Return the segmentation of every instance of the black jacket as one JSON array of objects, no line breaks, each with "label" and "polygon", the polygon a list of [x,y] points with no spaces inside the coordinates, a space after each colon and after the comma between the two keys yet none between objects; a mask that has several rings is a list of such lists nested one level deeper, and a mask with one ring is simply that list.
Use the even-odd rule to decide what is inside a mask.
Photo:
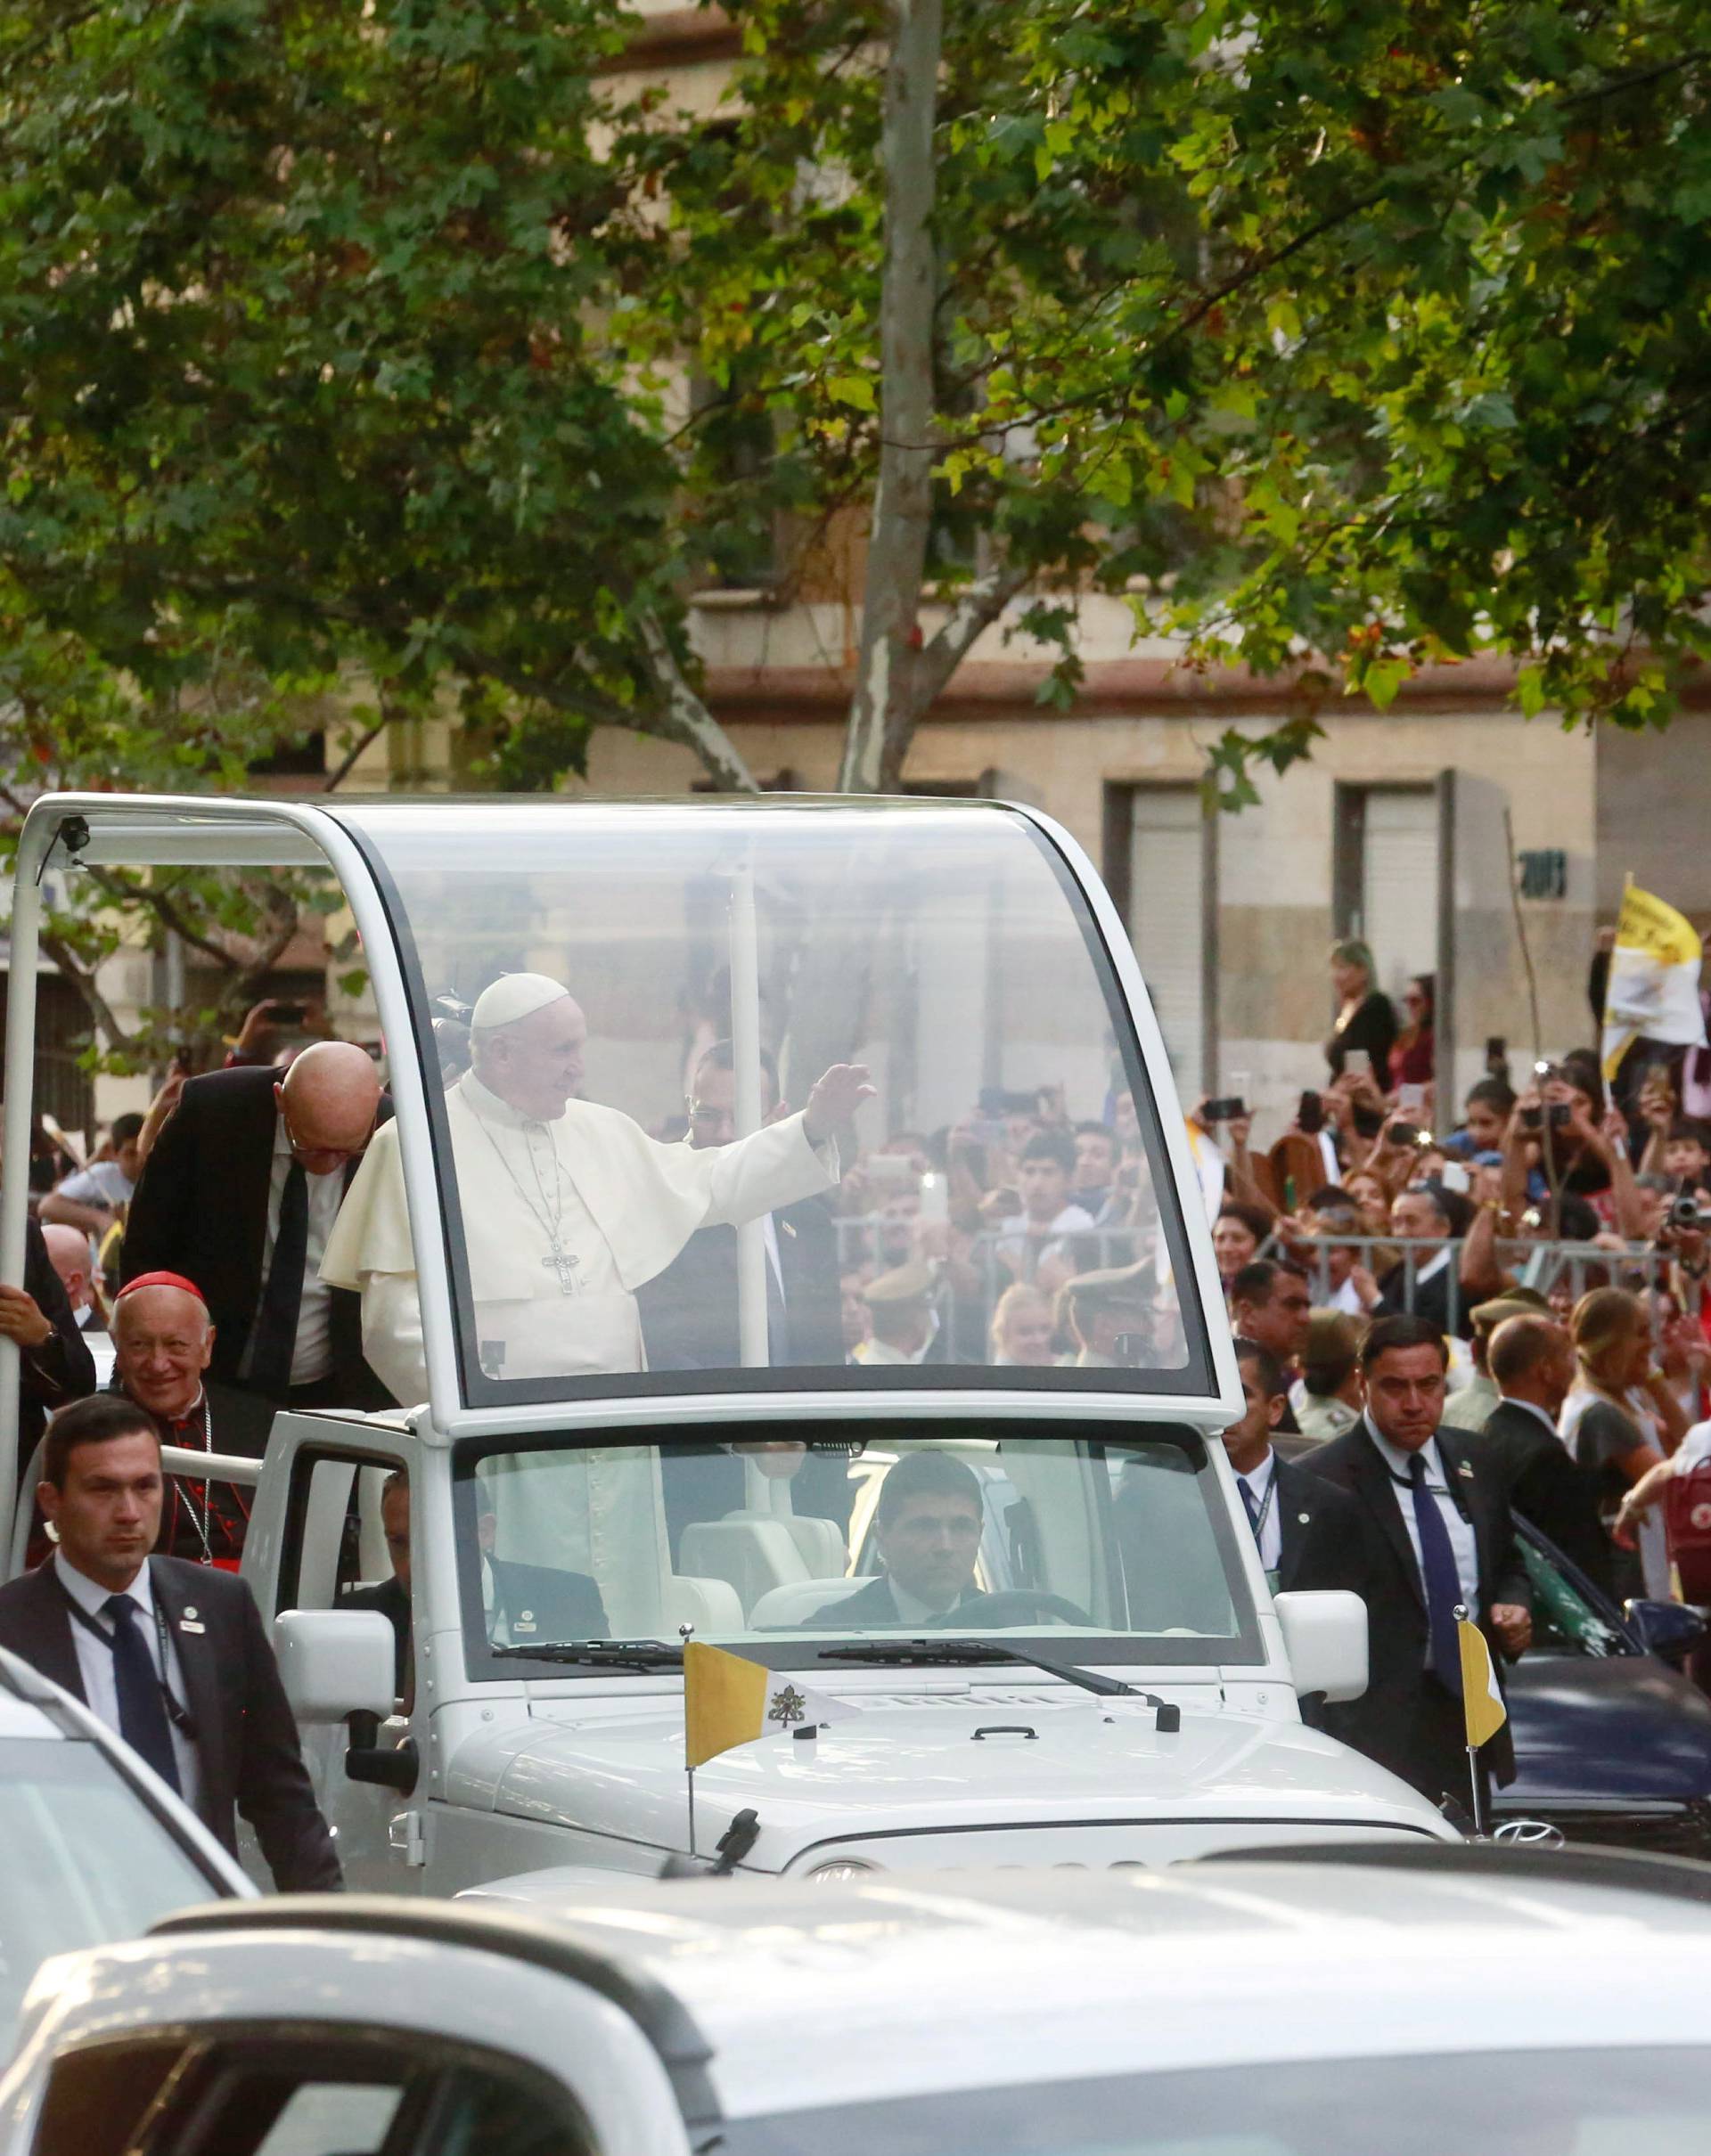
[{"label": "black jacket", "polygon": [[[246,1582],[225,1571],[159,1556],[151,1559],[152,1593],[170,1628],[195,1728],[201,1781],[199,1815],[232,1855],[236,1856],[234,1807],[254,1830],[279,1891],[333,1891],[343,1884],[338,1860],[300,1754],[296,1727],[257,1605]],[[69,1606],[51,1564],[0,1587],[0,1642],[81,1701],[84,1697]],[[189,1632],[182,1621],[191,1608],[203,1630]]]},{"label": "black jacket", "polygon": [[[217,1382],[235,1385],[261,1294],[277,1111],[273,1091],[278,1075],[272,1066],[233,1068],[190,1079],[155,1143],[131,1200],[121,1251],[122,1281],[158,1270],[177,1271],[197,1284],[217,1330],[210,1374]],[[350,1291],[333,1289],[331,1308],[332,1367],[339,1403],[365,1409],[390,1406],[391,1399],[362,1357],[360,1298]],[[346,1172],[347,1188],[359,1164],[353,1160]],[[381,1121],[391,1112],[383,1101]]]},{"label": "black jacket", "polygon": [[19,1477],[25,1475],[49,1414],[63,1404],[95,1391],[95,1369],[90,1352],[47,1251],[40,1225],[34,1216],[27,1216],[22,1286],[54,1331],[37,1347],[20,1349]]},{"label": "black jacket", "polygon": [[598,1584],[589,1574],[488,1558],[494,1589],[493,1619],[504,1618],[512,1645],[569,1643],[610,1637],[610,1628]]},{"label": "black jacket", "polygon": [[1500,1400],[1475,1443],[1476,1458],[1490,1463],[1496,1481],[1512,1510],[1527,1518],[1608,1595],[1614,1592],[1610,1545],[1599,1516],[1599,1485],[1596,1476],[1578,1465],[1552,1430],[1525,1405]]},{"label": "black jacket", "polygon": [[392,1626],[395,1637],[395,1693],[402,1700],[408,1692],[412,1640],[411,1598],[402,1581],[395,1575],[381,1582],[348,1590],[337,1605],[341,1609],[373,1611],[385,1616]]},{"label": "black jacket", "polygon": [[1361,1594],[1365,1585],[1362,1512],[1358,1504],[1346,1490],[1279,1457],[1274,1470],[1281,1540],[1278,1591],[1311,1591],[1342,1589]]},{"label": "black jacket", "polygon": [[[1354,1496],[1361,1507],[1370,1650],[1370,1686],[1362,1699],[1325,1708],[1323,1727],[1410,1782],[1435,1802],[1450,1793],[1465,1805],[1469,1796],[1461,1702],[1428,1670],[1429,1626],[1422,1584],[1388,1466],[1373,1444],[1363,1418],[1347,1433],[1304,1456],[1298,1466]],[[1442,1427],[1436,1434],[1450,1490],[1474,1530],[1478,1562],[1479,1621],[1501,1672],[1501,1650],[1489,1621],[1494,1602],[1530,1606],[1531,1594],[1500,1481],[1489,1465],[1479,1466],[1478,1441]],[[1507,1724],[1482,1750],[1482,1761],[1501,1784],[1515,1777],[1513,1749]]]},{"label": "black jacket", "polygon": [[[1456,1260],[1453,1252],[1450,1263],[1428,1280],[1420,1279],[1420,1267],[1432,1262],[1429,1254],[1416,1266],[1412,1313],[1431,1321],[1440,1332],[1470,1339],[1472,1333],[1469,1297],[1463,1291],[1458,1294],[1455,1324],[1450,1323],[1450,1284]],[[1388,1270],[1378,1282],[1380,1299],[1374,1311],[1374,1316],[1409,1315],[1407,1267],[1400,1262]]]},{"label": "black jacket", "polygon": [[[649,1369],[727,1369],[741,1367],[737,1274],[737,1229],[727,1224],[696,1230],[670,1265],[636,1291]],[[823,1199],[811,1197],[774,1213],[788,1342],[782,1354],[774,1343],[781,1366],[841,1368],[845,1362],[835,1221]]]}]

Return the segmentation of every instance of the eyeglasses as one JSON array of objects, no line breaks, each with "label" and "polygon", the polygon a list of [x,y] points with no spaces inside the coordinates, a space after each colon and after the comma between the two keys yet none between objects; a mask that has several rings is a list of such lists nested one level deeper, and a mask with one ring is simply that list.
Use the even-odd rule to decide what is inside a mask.
[{"label": "eyeglasses", "polygon": [[372,1136],[372,1129],[358,1147],[340,1147],[315,1145],[299,1137],[292,1128],[289,1114],[282,1101],[280,1107],[281,1122],[293,1155],[303,1164],[308,1159],[324,1159],[340,1165],[361,1157]]}]

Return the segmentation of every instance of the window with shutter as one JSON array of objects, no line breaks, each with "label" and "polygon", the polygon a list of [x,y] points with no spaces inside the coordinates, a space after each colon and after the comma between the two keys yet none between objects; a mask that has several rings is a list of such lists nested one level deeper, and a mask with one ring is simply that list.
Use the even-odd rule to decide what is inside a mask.
[{"label": "window with shutter", "polygon": [[1428,790],[1373,788],[1365,795],[1361,886],[1363,936],[1372,950],[1379,976],[1375,984],[1397,1002],[1412,975],[1433,972],[1437,966],[1438,835],[1438,813],[1436,794]]},{"label": "window with shutter", "polygon": [[1131,797],[1128,928],[1159,1024],[1178,1088],[1185,1104],[1191,1105],[1203,1089],[1205,897],[1203,878],[1204,820],[1199,792],[1190,788],[1135,788]]}]

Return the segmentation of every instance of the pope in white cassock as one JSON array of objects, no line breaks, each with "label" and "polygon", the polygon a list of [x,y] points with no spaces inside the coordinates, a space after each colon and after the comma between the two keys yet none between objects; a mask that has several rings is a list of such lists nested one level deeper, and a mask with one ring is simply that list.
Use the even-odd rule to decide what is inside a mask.
[{"label": "pope in white cassock", "polygon": [[[482,1361],[506,1379],[634,1372],[646,1367],[634,1289],[664,1270],[700,1227],[740,1223],[836,1186],[839,1170],[832,1133],[873,1090],[864,1067],[836,1065],[815,1084],[803,1111],[720,1148],[657,1142],[621,1111],[577,1100],[588,1030],[583,1012],[561,984],[537,974],[506,975],[483,992],[471,1013],[471,1070],[447,1091],[446,1106]],[[421,1323],[396,1122],[378,1131],[338,1217],[321,1269],[325,1282],[361,1293],[364,1353],[402,1405],[427,1398]]]},{"label": "pope in white cassock", "polygon": [[[873,1090],[864,1067],[835,1065],[813,1087],[805,1110],[720,1148],[656,1142],[621,1111],[577,1100],[588,1028],[582,1010],[561,984],[538,974],[506,975],[483,992],[471,1013],[471,1070],[446,1092],[446,1104],[481,1359],[494,1375],[520,1379],[640,1371],[645,1363],[635,1289],[667,1267],[700,1227],[742,1222],[835,1186],[839,1172],[832,1133]],[[655,1468],[642,1488],[634,1450],[519,1456],[496,1495],[500,1532],[513,1557],[589,1570],[600,1580],[616,1631],[652,1630],[662,1620],[658,1583],[667,1568]],[[361,1293],[364,1354],[401,1404],[427,1398],[422,1335],[396,1122],[377,1132],[342,1207],[321,1266],[324,1281]]]}]

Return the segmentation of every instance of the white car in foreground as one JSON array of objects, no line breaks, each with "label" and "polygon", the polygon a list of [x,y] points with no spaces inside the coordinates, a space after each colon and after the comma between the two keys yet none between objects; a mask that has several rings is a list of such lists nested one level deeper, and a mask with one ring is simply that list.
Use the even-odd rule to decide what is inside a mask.
[{"label": "white car in foreground", "polygon": [[74,1948],[137,1935],[167,1913],[220,1896],[255,1897],[255,1888],[186,1805],[80,1703],[12,1654],[0,1648],[0,2057],[8,2050],[19,2005],[39,1964]]},{"label": "white car in foreground", "polygon": [[1672,1860],[1396,1842],[1351,1852],[1214,1861],[1159,1871],[987,1874],[831,1884],[606,1882],[561,1907],[306,1897],[179,1915],[151,1940],[68,1959],[42,1972],[18,2059],[0,2089],[0,2151],[12,2156],[1699,2156],[1711,2143],[1711,2062],[1703,1989],[1711,1942],[1711,1873]]}]

